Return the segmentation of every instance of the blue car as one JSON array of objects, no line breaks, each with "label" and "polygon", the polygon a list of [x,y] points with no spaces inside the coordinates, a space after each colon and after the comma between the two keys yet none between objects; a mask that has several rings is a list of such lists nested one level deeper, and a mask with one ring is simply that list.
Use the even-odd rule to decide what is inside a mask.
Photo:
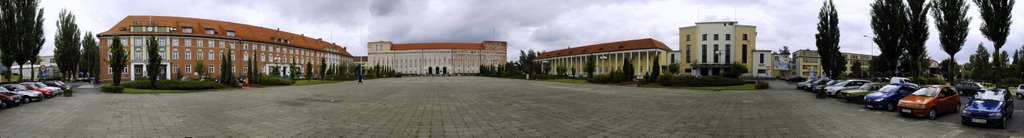
[{"label": "blue car", "polygon": [[966,125],[995,126],[999,128],[1006,128],[1007,123],[1012,116],[1014,109],[1013,97],[1011,95],[1006,89],[984,89],[975,95],[972,101],[968,102],[961,113],[962,118],[961,120],[962,124]]},{"label": "blue car", "polygon": [[870,109],[880,109],[890,111],[895,111],[897,107],[898,101],[913,92],[921,88],[917,85],[913,84],[898,83],[900,84],[893,84],[887,85],[874,92],[871,93],[864,96],[864,107]]}]

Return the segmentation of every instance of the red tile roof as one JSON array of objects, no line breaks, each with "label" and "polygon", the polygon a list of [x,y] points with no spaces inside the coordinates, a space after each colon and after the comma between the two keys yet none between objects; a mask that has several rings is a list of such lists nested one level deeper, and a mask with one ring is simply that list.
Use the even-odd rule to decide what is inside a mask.
[{"label": "red tile roof", "polygon": [[394,44],[391,46],[391,50],[411,50],[432,49],[476,49],[483,50],[484,48],[483,43],[414,43],[410,44]]},{"label": "red tile roof", "polygon": [[[238,39],[248,41],[277,44],[322,51],[326,49],[334,49],[340,54],[347,57],[353,56],[344,48],[339,45],[315,38],[307,37],[302,34],[296,34],[279,30],[244,24],[222,21],[206,19],[183,17],[161,16],[132,16],[127,16],[107,31],[97,34],[99,36],[132,35],[147,35],[151,34],[202,37],[225,39]],[[150,20],[157,23],[151,26],[163,26],[173,27],[178,30],[164,33],[158,32],[130,32],[131,26],[150,26]],[[213,29],[218,33],[210,35],[205,34],[205,29]],[[192,27],[192,33],[183,33],[184,27]],[[227,36],[228,31],[234,31],[236,36]],[[287,39],[289,43],[280,42],[274,39]]]},{"label": "red tile roof", "polygon": [[639,39],[613,42],[583,46],[546,52],[541,53],[538,57],[540,59],[558,57],[575,55],[608,52],[631,50],[646,49],[660,49],[664,50],[671,51],[671,48],[659,41],[651,38],[646,38],[644,39]]},{"label": "red tile roof", "polygon": [[368,61],[368,60],[367,56],[356,56],[353,58],[355,62],[364,62]]}]

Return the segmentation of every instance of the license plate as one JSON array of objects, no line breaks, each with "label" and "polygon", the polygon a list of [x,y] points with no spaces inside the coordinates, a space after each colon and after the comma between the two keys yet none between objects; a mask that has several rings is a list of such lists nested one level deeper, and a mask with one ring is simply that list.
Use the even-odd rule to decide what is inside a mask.
[{"label": "license plate", "polygon": [[985,123],[988,121],[984,119],[972,119],[971,121],[975,123]]},{"label": "license plate", "polygon": [[912,113],[912,110],[910,109],[902,109],[901,112],[906,113]]}]

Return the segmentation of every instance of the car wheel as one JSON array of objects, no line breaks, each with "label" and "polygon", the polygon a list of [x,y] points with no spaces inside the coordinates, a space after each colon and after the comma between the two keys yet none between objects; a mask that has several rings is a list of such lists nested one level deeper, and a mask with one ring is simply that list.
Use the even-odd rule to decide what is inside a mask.
[{"label": "car wheel", "polygon": [[0,102],[0,110],[5,109],[7,108],[7,104],[3,102]]},{"label": "car wheel", "polygon": [[838,93],[837,91],[837,98],[842,99],[846,99],[845,93]]},{"label": "car wheel", "polygon": [[957,103],[957,105],[953,107],[953,110],[951,110],[955,113],[959,113],[959,108],[961,104],[959,103]]},{"label": "car wheel", "polygon": [[935,109],[934,108],[930,110],[928,114],[928,119],[933,120],[935,120],[937,118],[937,114]]},{"label": "car wheel", "polygon": [[1018,99],[1024,99],[1024,93],[1018,93],[1017,96]]},{"label": "car wheel", "polygon": [[895,104],[893,103],[888,103],[887,106],[887,110],[890,111],[896,111]]},{"label": "car wheel", "polygon": [[1008,122],[1008,119],[1007,118],[1003,118],[1001,121],[1000,125],[998,125],[998,128],[1003,129],[1005,129]]}]

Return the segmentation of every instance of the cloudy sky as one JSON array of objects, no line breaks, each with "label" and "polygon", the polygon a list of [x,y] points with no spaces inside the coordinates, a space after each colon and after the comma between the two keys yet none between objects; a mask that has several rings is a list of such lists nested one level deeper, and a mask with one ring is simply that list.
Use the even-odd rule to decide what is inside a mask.
[{"label": "cloudy sky", "polygon": [[[823,0],[631,0],[627,1],[617,0],[443,0],[306,0],[299,1],[281,0],[43,0],[41,4],[45,10],[47,42],[42,55],[52,55],[54,34],[58,12],[62,9],[68,9],[76,15],[78,24],[83,30],[98,33],[107,30],[127,15],[147,15],[178,16],[213,19],[273,28],[325,39],[344,45],[355,55],[366,55],[366,41],[391,41],[397,43],[438,42],[464,42],[475,43],[487,40],[508,41],[510,61],[518,58],[518,51],[532,49],[540,51],[548,51],[584,45],[623,40],[645,38],[654,38],[667,44],[674,49],[678,49],[678,27],[691,26],[700,21],[737,21],[741,24],[758,26],[758,49],[775,50],[787,45],[792,49],[814,49],[814,38],[817,16]],[[837,0],[840,22],[842,51],[869,54],[878,54],[877,49],[865,35],[872,36],[870,25],[870,0]],[[966,62],[969,55],[973,54],[978,44],[983,43],[992,51],[991,43],[978,31],[981,22],[974,4],[968,13],[974,18],[966,45],[957,56],[957,61]],[[1024,36],[1021,3],[1013,10],[1014,22],[1004,51],[1022,48]],[[932,27],[932,34],[927,44],[930,57],[941,60],[949,57],[939,48],[937,31]]]}]

